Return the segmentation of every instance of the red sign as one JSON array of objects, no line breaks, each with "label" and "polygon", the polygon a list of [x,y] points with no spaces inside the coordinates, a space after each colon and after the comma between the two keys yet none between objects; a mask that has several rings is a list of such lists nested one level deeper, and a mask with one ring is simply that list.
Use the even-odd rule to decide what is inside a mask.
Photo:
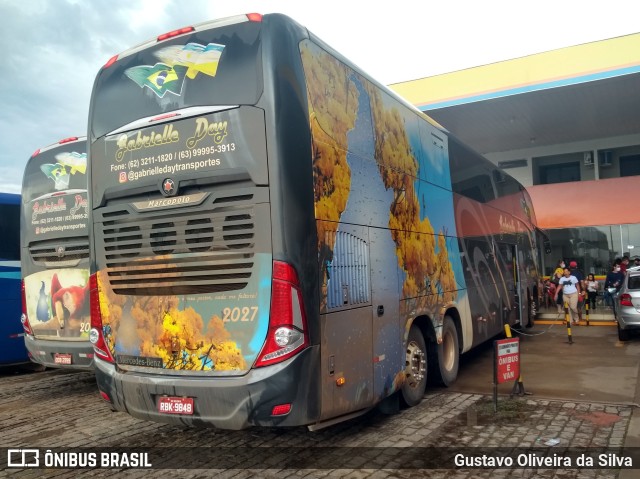
[{"label": "red sign", "polygon": [[520,375],[520,363],[519,340],[518,338],[509,338],[495,341],[496,359],[496,380],[498,384],[510,381],[517,381]]}]

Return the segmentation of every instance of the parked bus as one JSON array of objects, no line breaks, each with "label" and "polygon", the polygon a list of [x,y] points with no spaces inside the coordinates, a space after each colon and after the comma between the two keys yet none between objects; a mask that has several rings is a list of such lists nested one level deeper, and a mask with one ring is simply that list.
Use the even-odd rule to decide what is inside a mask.
[{"label": "parked bus", "polygon": [[25,344],[34,362],[50,367],[82,369],[91,369],[93,364],[93,349],[89,339],[90,328],[88,287],[89,271],[89,247],[87,227],[88,216],[87,205],[86,138],[71,137],[36,151],[28,161],[24,173],[22,193],[21,243],[22,251],[22,319],[25,335]]},{"label": "parked bus", "polygon": [[29,358],[24,345],[23,332],[20,320],[21,310],[20,287],[20,194],[0,193],[0,255],[0,312],[0,365],[9,365],[29,362]]},{"label": "parked bus", "polygon": [[527,193],[517,182],[462,145],[436,123],[388,90],[286,15],[251,13],[169,32],[110,59],[96,76],[90,105],[88,151],[91,198],[90,227],[91,256],[90,299],[97,382],[102,396],[113,408],[144,419],[184,425],[206,424],[234,430],[254,425],[321,427],[359,414],[377,405],[418,404],[425,391],[428,372],[448,386],[456,379],[460,354],[503,331],[504,323],[527,325],[529,318],[528,301],[537,278],[535,218]]}]

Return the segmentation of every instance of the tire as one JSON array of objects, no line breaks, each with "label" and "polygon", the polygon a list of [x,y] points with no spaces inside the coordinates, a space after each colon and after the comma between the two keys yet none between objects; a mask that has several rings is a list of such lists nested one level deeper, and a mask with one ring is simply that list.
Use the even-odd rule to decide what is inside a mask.
[{"label": "tire", "polygon": [[[527,290],[528,318],[528,322],[526,326],[528,328],[534,327],[534,319],[537,313],[537,304],[536,300],[532,299],[532,298]],[[538,298],[537,293],[534,292],[534,298]]]},{"label": "tire", "polygon": [[628,341],[630,337],[630,332],[627,330],[621,329],[619,323],[617,323],[617,327],[618,337],[619,341]]},{"label": "tire", "polygon": [[412,407],[420,403],[424,395],[427,379],[427,353],[425,340],[423,334],[416,325],[412,325],[409,332],[406,351],[405,380],[401,389],[401,399],[405,406]]},{"label": "tire", "polygon": [[437,355],[439,379],[440,383],[446,387],[454,383],[458,375],[459,363],[459,340],[455,324],[450,316],[445,316],[443,321],[442,338],[442,343],[437,345]]}]

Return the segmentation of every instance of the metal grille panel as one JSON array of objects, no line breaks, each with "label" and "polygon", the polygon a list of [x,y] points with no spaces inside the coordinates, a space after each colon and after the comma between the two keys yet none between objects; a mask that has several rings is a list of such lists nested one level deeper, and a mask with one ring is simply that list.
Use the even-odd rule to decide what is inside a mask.
[{"label": "metal grille panel", "polygon": [[189,208],[137,213],[127,208],[114,209],[104,213],[101,231],[104,248],[104,264],[113,292],[120,294],[147,295],[178,295],[230,291],[244,288],[251,277],[255,247],[255,217],[253,205],[248,201],[252,195],[225,198],[224,206],[216,207],[216,202],[196,208]]},{"label": "metal grille panel", "polygon": [[[31,243],[29,246],[29,253],[34,264],[47,267],[72,267],[78,265],[81,261],[85,261],[89,259],[89,242],[87,237],[82,238],[49,240]],[[62,255],[60,249],[61,246],[65,249]]]},{"label": "metal grille panel", "polygon": [[327,304],[328,308],[339,308],[348,306],[368,303],[370,299],[368,245],[366,241],[347,232],[337,231],[335,235],[335,246],[333,254],[333,260],[329,266],[330,278],[328,284]]}]

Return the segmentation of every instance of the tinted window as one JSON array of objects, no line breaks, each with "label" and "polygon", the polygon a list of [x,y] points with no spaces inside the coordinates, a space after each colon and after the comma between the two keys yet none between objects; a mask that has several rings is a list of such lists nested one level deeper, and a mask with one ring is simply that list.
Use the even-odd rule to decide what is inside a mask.
[{"label": "tinted window", "polygon": [[203,31],[166,41],[124,57],[111,66],[101,70],[94,91],[91,126],[94,137],[100,137],[135,120],[191,106],[256,104],[262,90],[260,43],[260,23],[247,22]]},{"label": "tinted window", "polygon": [[82,141],[67,144],[45,151],[29,160],[24,173],[22,195],[25,203],[42,196],[60,191],[80,189],[87,190],[86,161],[86,142]]},{"label": "tinted window", "polygon": [[0,259],[14,261],[20,261],[20,204],[0,204],[0,238],[3,238],[0,242]]},{"label": "tinted window", "polygon": [[493,171],[495,168],[483,157],[467,148],[453,139],[450,139],[449,148],[449,153],[451,165],[451,170],[452,190],[457,193],[482,203],[493,201],[495,198],[495,194],[493,186]]},{"label": "tinted window", "polygon": [[628,289],[640,289],[640,275],[633,275],[635,276],[630,276],[628,280]]}]

